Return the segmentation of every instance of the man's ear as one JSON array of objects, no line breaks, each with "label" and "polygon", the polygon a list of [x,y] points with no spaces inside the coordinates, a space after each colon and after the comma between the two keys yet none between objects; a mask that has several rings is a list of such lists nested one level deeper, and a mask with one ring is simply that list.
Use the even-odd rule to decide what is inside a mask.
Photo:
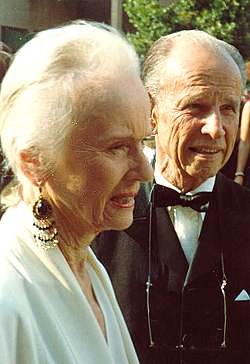
[{"label": "man's ear", "polygon": [[158,119],[158,109],[157,105],[154,100],[154,99],[149,91],[148,94],[150,99],[151,105],[151,114],[150,118],[152,129],[152,134],[155,135],[158,133],[158,127],[157,123]]},{"label": "man's ear", "polygon": [[42,180],[44,180],[44,173],[41,162],[39,156],[32,156],[30,152],[28,150],[24,150],[19,153],[19,161],[18,165],[23,174],[24,174],[33,185],[38,186],[38,182]]}]

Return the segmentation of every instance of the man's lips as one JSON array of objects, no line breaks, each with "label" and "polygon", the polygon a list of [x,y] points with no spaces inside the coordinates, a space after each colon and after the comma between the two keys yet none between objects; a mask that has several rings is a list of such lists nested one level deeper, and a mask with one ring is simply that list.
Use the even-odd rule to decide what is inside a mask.
[{"label": "man's lips", "polygon": [[114,196],[110,199],[113,206],[120,208],[133,208],[135,203],[135,201],[134,199],[136,195],[136,193],[123,193],[125,194],[121,194]]},{"label": "man's lips", "polygon": [[222,148],[206,147],[205,146],[203,147],[196,146],[188,148],[193,152],[194,152],[198,154],[209,155],[214,155],[219,153],[222,152],[223,149]]}]

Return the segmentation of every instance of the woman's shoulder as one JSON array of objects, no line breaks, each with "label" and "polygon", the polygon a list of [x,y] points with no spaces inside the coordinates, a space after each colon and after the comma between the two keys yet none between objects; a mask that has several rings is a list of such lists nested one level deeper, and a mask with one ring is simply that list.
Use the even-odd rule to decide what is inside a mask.
[{"label": "woman's shoulder", "polygon": [[23,313],[25,311],[24,308],[27,304],[24,293],[27,289],[27,284],[30,284],[29,281],[25,275],[21,273],[19,269],[12,264],[6,256],[1,256],[0,261],[0,321],[6,320],[6,317],[9,317],[14,320],[14,316],[19,318]]},{"label": "woman's shoulder", "polygon": [[20,212],[20,207],[10,208],[4,213],[0,222],[0,236],[2,237],[0,243],[0,302],[1,308],[4,303],[11,304],[13,301],[20,302],[24,291],[31,285],[31,274],[27,268],[27,262],[31,253],[29,248],[25,241],[30,237],[29,233],[21,223]]}]

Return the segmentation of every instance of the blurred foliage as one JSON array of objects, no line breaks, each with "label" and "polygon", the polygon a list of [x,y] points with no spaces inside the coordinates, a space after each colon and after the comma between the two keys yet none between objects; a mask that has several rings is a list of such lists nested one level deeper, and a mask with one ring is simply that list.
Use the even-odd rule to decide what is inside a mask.
[{"label": "blurred foliage", "polygon": [[233,45],[238,48],[245,59],[250,59],[250,0],[182,0],[170,1],[170,5],[161,5],[158,0],[125,0],[124,5],[125,12],[127,13],[129,20],[135,29],[135,32],[126,33],[128,38],[134,45],[139,55],[143,59],[147,51],[152,43],[161,36],[181,30],[186,29],[197,29],[205,31]]}]

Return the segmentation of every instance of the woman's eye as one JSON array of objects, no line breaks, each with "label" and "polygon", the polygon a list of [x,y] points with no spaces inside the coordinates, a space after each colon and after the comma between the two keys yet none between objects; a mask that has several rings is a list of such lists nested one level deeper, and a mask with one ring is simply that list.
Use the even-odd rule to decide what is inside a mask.
[{"label": "woman's eye", "polygon": [[153,135],[149,135],[151,136],[148,136],[142,139],[141,144],[142,147],[149,146],[147,147],[155,148],[155,136]]},{"label": "woman's eye", "polygon": [[128,150],[129,147],[127,145],[121,144],[117,144],[119,145],[115,145],[111,147],[111,151],[123,151]]}]

